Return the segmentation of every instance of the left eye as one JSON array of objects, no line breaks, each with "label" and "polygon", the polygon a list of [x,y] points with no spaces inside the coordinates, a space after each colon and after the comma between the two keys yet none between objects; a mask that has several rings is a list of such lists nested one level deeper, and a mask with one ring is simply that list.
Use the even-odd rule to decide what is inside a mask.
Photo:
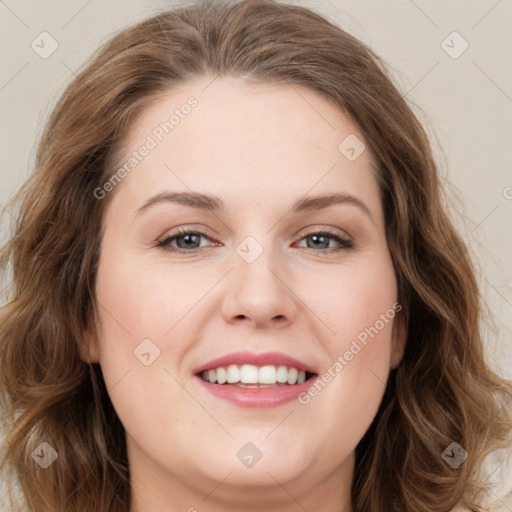
[{"label": "left eye", "polygon": [[[192,253],[197,252],[200,248],[200,239],[203,237],[210,240],[208,236],[202,232],[187,230],[179,230],[178,232],[167,237],[158,242],[157,246],[168,252],[183,252]],[[302,237],[301,241],[310,239],[313,244],[318,244],[324,247],[315,247],[308,246],[308,248],[316,252],[328,253],[352,248],[353,244],[351,240],[344,238],[339,232],[319,231],[310,233]],[[340,245],[333,247],[329,247],[330,239],[336,242]],[[177,246],[171,245],[175,242]]]},{"label": "left eye", "polygon": [[[327,247],[308,247],[315,251],[326,252],[333,252],[340,251],[346,249],[351,249],[353,245],[352,241],[342,236],[338,233],[329,232],[324,231],[322,232],[313,232],[304,236],[301,240],[305,240],[310,239],[314,244],[318,244],[322,245],[327,244]],[[338,246],[333,247],[329,247],[329,240],[333,240],[337,242]]]}]

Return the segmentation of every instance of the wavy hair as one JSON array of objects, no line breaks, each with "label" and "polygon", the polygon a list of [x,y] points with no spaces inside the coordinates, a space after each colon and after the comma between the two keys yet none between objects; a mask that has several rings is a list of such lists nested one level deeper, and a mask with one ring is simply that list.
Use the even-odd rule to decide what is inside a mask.
[{"label": "wavy hair", "polygon": [[[272,82],[306,87],[333,102],[355,122],[370,146],[384,209],[386,232],[408,336],[403,362],[391,372],[384,397],[374,421],[358,445],[351,500],[354,512],[420,512],[447,511],[460,504],[475,512],[482,510],[480,502],[487,483],[479,471],[487,454],[507,445],[512,423],[505,403],[512,398],[512,383],[499,377],[486,362],[482,340],[483,302],[477,284],[475,266],[444,205],[440,179],[427,134],[388,75],[386,64],[368,47],[320,15],[306,8],[264,0],[202,2],[162,12],[119,32],[99,48],[64,91],[50,115],[40,139],[34,171],[7,206],[15,218],[10,238],[0,251],[0,264],[10,275],[8,297],[0,312],[0,391],[5,437],[1,464],[21,489],[25,509],[34,512],[126,512],[130,504],[130,477],[123,428],[111,404],[98,364],[89,364],[81,357],[85,334],[96,318],[95,281],[102,231],[103,214],[111,195],[99,201],[93,192],[112,177],[131,126],[149,103],[177,86],[200,77],[231,76],[258,83]],[[59,462],[44,470],[32,461],[32,453],[45,440],[57,451]],[[468,453],[467,461],[453,469],[440,455],[454,441]]]}]

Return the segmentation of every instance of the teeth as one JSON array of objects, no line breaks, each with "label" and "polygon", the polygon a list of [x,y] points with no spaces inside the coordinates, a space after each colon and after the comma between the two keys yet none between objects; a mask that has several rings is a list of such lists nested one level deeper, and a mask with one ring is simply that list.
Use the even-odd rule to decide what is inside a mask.
[{"label": "teeth", "polygon": [[[240,371],[237,365],[229,365],[227,369],[227,382],[230,383],[235,383],[240,381]],[[210,380],[210,382],[215,382],[214,380]]]},{"label": "teeth", "polygon": [[277,371],[274,366],[268,365],[269,366],[264,366],[259,369],[258,379],[260,384],[275,384],[277,381]]},{"label": "teeth", "polygon": [[287,383],[290,385],[300,384],[306,381],[306,372],[292,367],[269,365],[259,367],[254,365],[246,364],[240,366],[233,364],[226,367],[220,367],[202,372],[202,379],[211,383],[226,384],[224,383],[233,384],[237,383],[246,384],[266,384]]},{"label": "teeth", "polygon": [[259,374],[258,367],[252,365],[244,364],[240,370],[240,382],[248,384],[254,384],[258,383]]},{"label": "teeth", "polygon": [[298,370],[295,368],[290,368],[288,374],[288,378],[287,380],[288,384],[292,385],[296,383],[297,382],[298,374]]},{"label": "teeth", "polygon": [[[216,369],[216,373],[215,370],[212,371],[217,374],[216,375],[216,378],[219,384],[224,384],[227,380],[227,374],[226,370],[222,367],[220,367]],[[215,375],[212,377],[215,378]]]},{"label": "teeth", "polygon": [[277,374],[276,378],[278,383],[286,383],[288,379],[288,370],[286,366],[279,366],[277,369]]}]

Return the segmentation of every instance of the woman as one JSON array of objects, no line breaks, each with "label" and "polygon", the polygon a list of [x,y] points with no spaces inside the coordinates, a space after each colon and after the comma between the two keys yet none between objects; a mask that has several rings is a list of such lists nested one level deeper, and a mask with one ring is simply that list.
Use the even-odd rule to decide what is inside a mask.
[{"label": "woman", "polygon": [[436,169],[427,136],[374,54],[360,42],[308,9],[264,0],[205,3],[162,13],[124,31],[106,43],[65,91],[52,114],[40,143],[35,172],[14,200],[20,207],[13,236],[2,252],[3,265],[13,264],[12,297],[3,308],[0,334],[6,465],[14,469],[30,511],[249,511],[262,510],[385,511],[480,510],[489,499],[481,469],[486,456],[510,445],[512,384],[496,376],[485,363],[480,330],[480,302],[474,270],[462,240],[443,209]]}]

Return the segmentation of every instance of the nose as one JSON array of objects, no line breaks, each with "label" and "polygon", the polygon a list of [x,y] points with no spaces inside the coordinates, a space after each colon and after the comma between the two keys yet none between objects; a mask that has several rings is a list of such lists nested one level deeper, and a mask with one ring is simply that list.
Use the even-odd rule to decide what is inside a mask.
[{"label": "nose", "polygon": [[226,323],[246,323],[255,328],[283,328],[293,323],[297,315],[297,303],[298,299],[293,290],[293,286],[288,282],[282,265],[278,265],[270,251],[264,251],[252,264],[245,261],[235,253],[234,267],[225,286],[228,290],[224,297],[222,305],[222,314]]}]

